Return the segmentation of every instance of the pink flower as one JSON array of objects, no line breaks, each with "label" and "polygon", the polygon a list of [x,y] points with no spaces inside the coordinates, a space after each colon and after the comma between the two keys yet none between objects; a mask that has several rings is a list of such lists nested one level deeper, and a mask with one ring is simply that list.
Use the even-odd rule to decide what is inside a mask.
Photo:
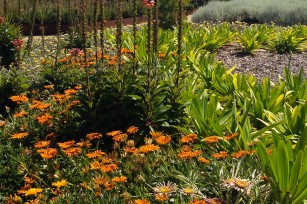
[{"label": "pink flower", "polygon": [[144,0],[143,3],[147,10],[148,9],[149,9],[153,7],[155,3],[155,1],[153,0],[148,1],[150,0]]},{"label": "pink flower", "polygon": [[24,42],[22,39],[14,39],[12,42],[13,45],[16,49],[17,50],[19,51],[23,48]]},{"label": "pink flower", "polygon": [[79,55],[81,51],[79,48],[72,48],[71,52],[70,53],[71,57],[75,57]]},{"label": "pink flower", "polygon": [[5,21],[5,17],[4,16],[0,16],[0,25],[4,23]]}]

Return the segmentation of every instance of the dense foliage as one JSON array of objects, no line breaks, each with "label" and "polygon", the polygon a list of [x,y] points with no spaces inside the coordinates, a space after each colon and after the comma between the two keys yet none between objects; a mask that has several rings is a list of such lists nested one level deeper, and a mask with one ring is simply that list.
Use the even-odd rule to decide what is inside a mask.
[{"label": "dense foliage", "polygon": [[234,0],[230,1],[211,1],[206,5],[200,8],[193,14],[192,21],[200,23],[206,21],[227,21],[231,22],[238,21],[250,23],[268,23],[266,24],[274,23],[278,25],[285,26],[289,26],[297,24],[307,24],[307,15],[306,17],[307,2],[304,0],[298,0],[294,1],[288,0],[283,1],[279,0],[272,0],[268,1],[264,0]]}]

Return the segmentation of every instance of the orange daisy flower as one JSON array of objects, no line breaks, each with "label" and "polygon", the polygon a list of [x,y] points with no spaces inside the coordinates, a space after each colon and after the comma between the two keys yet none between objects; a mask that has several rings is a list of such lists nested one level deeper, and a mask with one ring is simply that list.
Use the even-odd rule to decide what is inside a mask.
[{"label": "orange daisy flower", "polygon": [[107,182],[105,183],[104,184],[105,190],[109,191],[113,189],[115,186],[113,182]]},{"label": "orange daisy flower", "polygon": [[113,171],[118,169],[118,166],[115,164],[109,164],[105,165],[101,167],[101,171],[105,172],[103,173],[109,172],[113,172]]},{"label": "orange daisy flower", "polygon": [[20,112],[19,112],[13,115],[13,117],[17,117],[16,118],[25,116],[26,114],[27,116],[27,112],[23,111],[22,111]]},{"label": "orange daisy flower", "polygon": [[123,176],[118,177],[117,175],[116,177],[112,178],[112,182],[119,183],[123,183],[127,181],[127,177]]},{"label": "orange daisy flower", "polygon": [[151,202],[146,199],[138,199],[134,201],[134,204],[151,204],[149,203]]},{"label": "orange daisy flower", "polygon": [[164,145],[168,144],[171,140],[171,136],[162,136],[155,138],[155,141],[160,145]]},{"label": "orange daisy flower", "polygon": [[114,131],[113,131],[106,133],[107,136],[112,137],[116,136],[117,135],[122,133],[122,131],[118,130]]},{"label": "orange daisy flower", "polygon": [[100,186],[107,182],[108,181],[106,177],[102,176],[97,176],[93,178],[94,182],[99,186]]},{"label": "orange daisy flower", "polygon": [[70,141],[63,142],[61,143],[57,143],[58,145],[61,149],[65,149],[69,148],[73,146],[75,142],[74,140],[70,140]]},{"label": "orange daisy flower", "polygon": [[250,152],[243,150],[239,150],[241,151],[236,152],[230,155],[233,157],[237,158],[238,159],[246,155],[250,155]]},{"label": "orange daisy flower", "polygon": [[39,141],[34,144],[34,147],[38,149],[40,148],[44,148],[49,146],[51,141],[47,140],[43,140],[45,141]]},{"label": "orange daisy flower", "polygon": [[119,134],[114,136],[113,137],[112,139],[116,142],[125,142],[127,140],[128,136],[129,135],[125,133],[121,133],[123,134]]},{"label": "orange daisy flower", "polygon": [[53,118],[50,114],[46,113],[46,114],[39,116],[35,119],[37,119],[39,123],[44,124],[49,124],[50,123],[52,118]]},{"label": "orange daisy flower", "polygon": [[147,144],[149,145],[144,145],[139,147],[139,151],[143,153],[146,153],[158,150],[160,149],[160,147],[152,144]]},{"label": "orange daisy flower", "polygon": [[202,140],[210,144],[213,143],[218,142],[220,138],[217,136],[210,136],[205,138]]},{"label": "orange daisy flower", "polygon": [[229,156],[227,152],[225,151],[221,151],[218,153],[216,153],[211,156],[217,159],[221,159],[226,157]]},{"label": "orange daisy flower", "polygon": [[29,100],[26,95],[19,95],[15,96],[11,96],[10,99],[14,102],[20,103],[21,102],[25,102],[29,101]]},{"label": "orange daisy flower", "polygon": [[181,159],[190,159],[198,156],[202,153],[201,150],[197,150],[193,151],[185,151],[178,153],[178,154],[177,156]]},{"label": "orange daisy flower", "polygon": [[26,133],[18,133],[12,134],[12,137],[10,138],[15,139],[22,139],[29,135],[29,134],[25,132]]},{"label": "orange daisy flower", "polygon": [[68,184],[67,180],[63,179],[61,181],[57,181],[52,183],[52,186],[55,186],[57,188],[63,187],[67,185]]},{"label": "orange daisy flower", "polygon": [[155,200],[163,202],[164,201],[168,201],[170,198],[168,194],[161,193],[157,193],[156,195],[155,193]]},{"label": "orange daisy flower", "polygon": [[45,85],[44,88],[47,89],[54,89],[54,84],[49,84],[51,85]]},{"label": "orange daisy flower", "polygon": [[77,93],[78,92],[74,89],[68,89],[64,91],[65,95],[73,95]]},{"label": "orange daisy flower", "polygon": [[101,163],[97,161],[94,161],[90,163],[90,169],[95,170],[100,170],[102,166],[102,164]]},{"label": "orange daisy flower", "polygon": [[238,136],[239,134],[240,133],[236,133],[229,135],[222,137],[227,140],[231,140]]},{"label": "orange daisy flower", "polygon": [[35,195],[42,192],[44,190],[40,188],[31,188],[29,189],[25,191],[24,190],[24,195],[27,196]]},{"label": "orange daisy flower", "polygon": [[134,147],[125,147],[123,148],[124,152],[128,153],[137,154],[138,153],[138,149]]},{"label": "orange daisy flower", "polygon": [[187,135],[182,137],[180,141],[183,143],[188,143],[192,142],[197,139],[197,135],[195,134],[189,134]]},{"label": "orange daisy flower", "polygon": [[85,155],[89,158],[93,158],[100,157],[106,154],[107,153],[100,151],[102,150],[98,150],[91,152]]},{"label": "orange daisy flower", "polygon": [[40,155],[42,158],[47,159],[51,159],[57,156],[58,154],[58,150],[54,148],[48,148],[44,149],[37,150],[37,151]]},{"label": "orange daisy flower", "polygon": [[128,127],[126,132],[128,133],[126,134],[134,134],[138,132],[139,130],[139,128],[135,126],[131,126],[129,127]]},{"label": "orange daisy flower", "polygon": [[100,133],[90,133],[86,135],[86,139],[87,138],[90,140],[98,139],[102,138],[102,134]]},{"label": "orange daisy flower", "polygon": [[0,121],[0,127],[2,127],[7,123],[5,121],[1,120]]},{"label": "orange daisy flower", "polygon": [[92,146],[93,145],[89,142],[91,141],[85,140],[87,141],[81,141],[76,144],[77,146],[82,147],[88,148]]},{"label": "orange daisy flower", "polygon": [[158,132],[152,131],[149,133],[153,138],[157,138],[161,136],[164,136],[162,132]]},{"label": "orange daisy flower", "polygon": [[198,160],[199,161],[203,163],[209,164],[211,162],[203,157],[199,157]]},{"label": "orange daisy flower", "polygon": [[66,155],[70,157],[79,155],[80,153],[81,155],[82,149],[78,147],[72,147],[64,150],[63,150]]}]

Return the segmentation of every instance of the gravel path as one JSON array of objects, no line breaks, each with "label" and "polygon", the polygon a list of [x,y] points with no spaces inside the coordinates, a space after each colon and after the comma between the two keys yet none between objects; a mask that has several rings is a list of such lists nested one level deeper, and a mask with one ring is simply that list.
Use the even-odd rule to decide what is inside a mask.
[{"label": "gravel path", "polygon": [[284,68],[288,66],[290,61],[290,70],[295,73],[299,72],[301,68],[304,68],[305,78],[307,74],[307,52],[299,53],[293,53],[291,57],[289,54],[278,54],[270,52],[265,50],[261,50],[257,51],[254,55],[245,55],[240,53],[239,44],[234,44],[225,46],[220,49],[215,58],[222,61],[226,66],[230,68],[236,65],[235,73],[236,72],[252,74],[259,79],[265,77],[269,77],[273,82],[277,82],[279,77],[284,77]]}]

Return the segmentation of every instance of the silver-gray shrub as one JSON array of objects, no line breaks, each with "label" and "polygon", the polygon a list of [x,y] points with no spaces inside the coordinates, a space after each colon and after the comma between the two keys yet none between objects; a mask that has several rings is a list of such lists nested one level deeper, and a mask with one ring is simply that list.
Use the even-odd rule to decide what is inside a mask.
[{"label": "silver-gray shrub", "polygon": [[274,23],[278,25],[287,26],[295,24],[302,24],[307,25],[307,0],[233,0],[231,1],[211,1],[206,5],[196,10],[192,17],[192,21],[198,23],[206,21],[248,21],[260,23]]}]

